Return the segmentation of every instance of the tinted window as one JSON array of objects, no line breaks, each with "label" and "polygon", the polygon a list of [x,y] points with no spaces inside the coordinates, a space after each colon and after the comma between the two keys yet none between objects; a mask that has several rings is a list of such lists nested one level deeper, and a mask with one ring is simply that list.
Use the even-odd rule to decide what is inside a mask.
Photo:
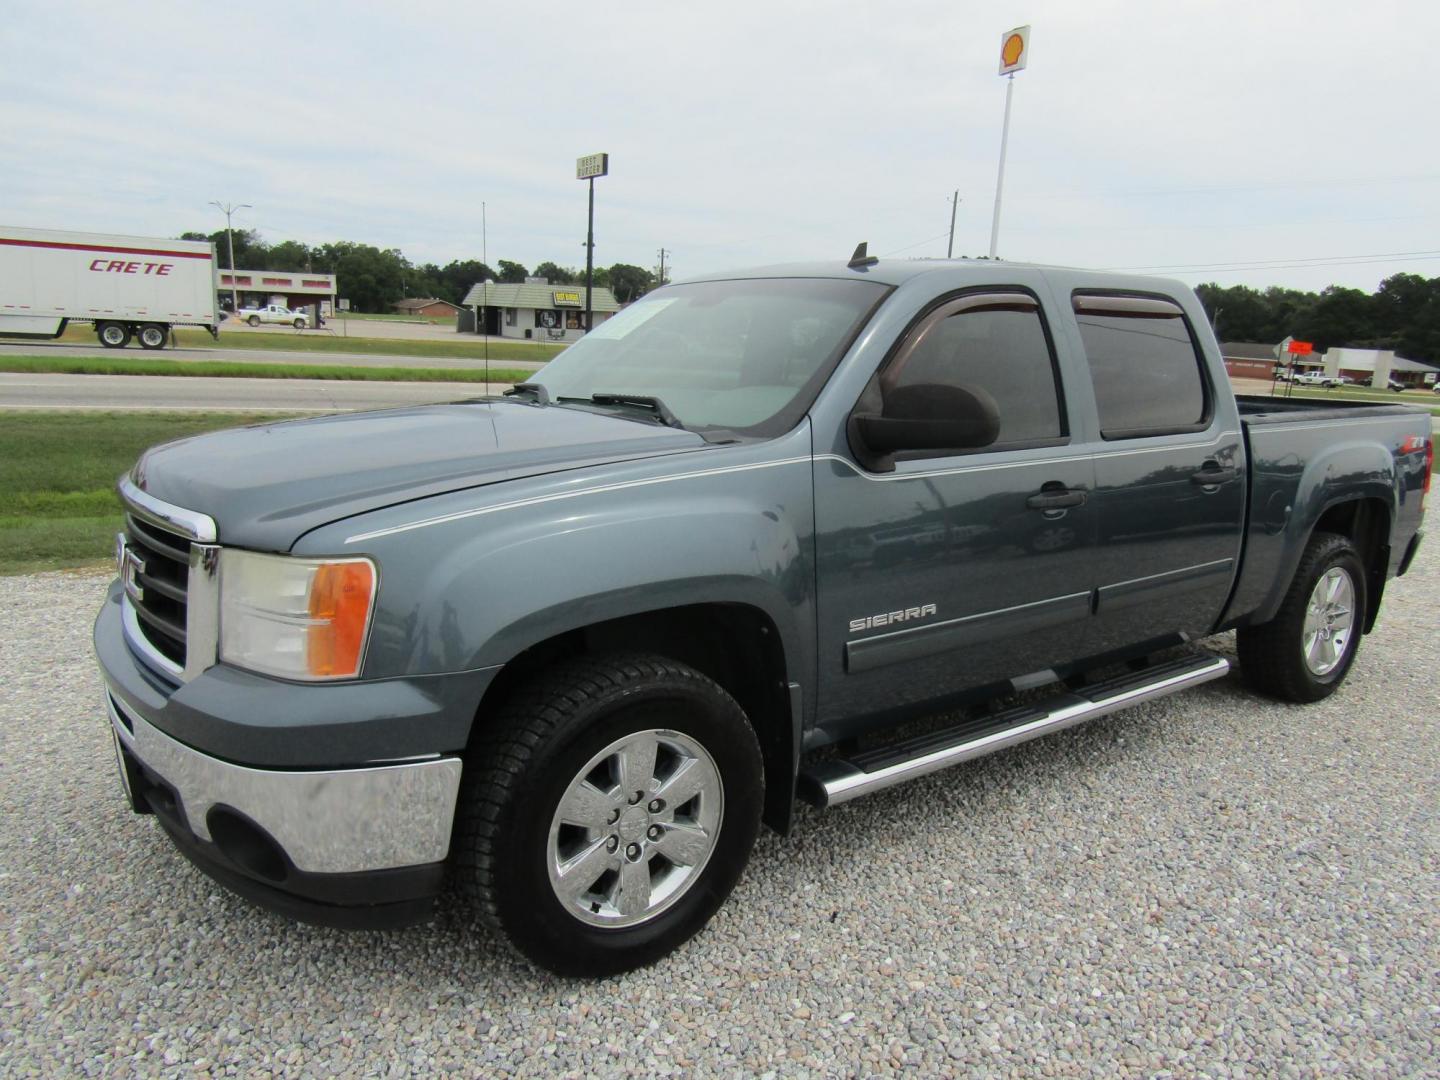
[{"label": "tinted window", "polygon": [[1049,343],[1038,311],[1028,307],[1020,310],[991,308],[963,311],[945,318],[926,333],[924,326],[916,332],[925,336],[903,362],[894,385],[943,384],[982,388],[996,400],[1000,421],[999,443],[1031,442],[1059,438],[1064,434],[1058,390]]},{"label": "tinted window", "polygon": [[1091,371],[1103,437],[1120,438],[1196,429],[1206,421],[1206,398],[1199,357],[1185,319],[1181,315],[1163,316],[1077,311],[1076,315]]},{"label": "tinted window", "polygon": [[887,292],[886,286],[861,280],[783,278],[726,280],[673,285],[658,289],[601,324],[535,374],[533,381],[543,384],[558,404],[584,403],[595,393],[627,393],[659,397],[688,429],[775,435],[797,424],[866,317]]}]

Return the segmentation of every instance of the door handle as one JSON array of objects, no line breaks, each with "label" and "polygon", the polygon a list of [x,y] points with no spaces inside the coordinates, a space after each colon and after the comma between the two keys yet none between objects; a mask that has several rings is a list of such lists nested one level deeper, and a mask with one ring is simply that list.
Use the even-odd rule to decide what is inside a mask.
[{"label": "door handle", "polygon": [[1030,509],[1045,510],[1056,510],[1082,506],[1087,500],[1087,493],[1063,489],[1049,491],[1043,491],[1027,498],[1026,504]]},{"label": "door handle", "polygon": [[1239,475],[1235,468],[1206,467],[1190,476],[1193,483],[1203,486],[1214,486],[1234,480]]}]

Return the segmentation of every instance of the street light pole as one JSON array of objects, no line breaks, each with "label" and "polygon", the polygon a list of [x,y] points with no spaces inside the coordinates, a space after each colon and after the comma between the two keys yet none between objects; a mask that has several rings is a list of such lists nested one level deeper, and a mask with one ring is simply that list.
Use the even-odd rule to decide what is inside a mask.
[{"label": "street light pole", "polygon": [[231,272],[232,296],[232,314],[238,310],[238,295],[236,287],[236,269],[234,261],[233,244],[233,234],[231,226],[231,219],[233,212],[246,208],[253,208],[252,204],[241,204],[237,205],[227,204],[212,200],[209,204],[216,207],[225,215],[227,223],[226,227],[229,268]]}]

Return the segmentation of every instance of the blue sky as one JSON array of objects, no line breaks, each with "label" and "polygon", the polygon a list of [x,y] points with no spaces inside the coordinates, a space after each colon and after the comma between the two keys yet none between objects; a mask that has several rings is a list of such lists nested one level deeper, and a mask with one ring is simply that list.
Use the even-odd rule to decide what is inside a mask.
[{"label": "blue sky", "polygon": [[483,200],[490,258],[582,265],[586,190],[572,175],[577,155],[608,150],[612,174],[597,183],[597,262],[653,265],[663,245],[680,276],[760,263],[846,256],[862,238],[882,257],[944,256],[951,190],[960,189],[956,254],[987,251],[1005,85],[995,72],[1002,30],[1031,23],[1031,67],[1017,77],[1000,244],[1001,257],[1098,267],[1171,269],[1184,280],[1318,288],[1333,282],[1369,289],[1395,271],[1440,275],[1440,142],[1436,142],[1434,44],[1440,37],[1440,7],[1413,3],[1051,2],[725,3],[300,5],[18,2],[0,23],[0,223],[163,236],[224,224],[209,200],[254,204],[235,218],[270,241],[350,239],[401,248],[414,262],[480,257]]}]

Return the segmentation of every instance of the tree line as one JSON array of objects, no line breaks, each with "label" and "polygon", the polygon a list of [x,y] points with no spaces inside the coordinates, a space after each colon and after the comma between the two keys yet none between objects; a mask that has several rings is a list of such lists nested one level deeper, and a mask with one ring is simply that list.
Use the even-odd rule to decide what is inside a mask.
[{"label": "tree line", "polygon": [[1430,278],[1403,272],[1385,279],[1374,293],[1333,285],[1317,293],[1277,287],[1260,290],[1246,286],[1223,287],[1210,282],[1195,289],[1221,341],[1277,343],[1287,337],[1313,342],[1317,352],[1336,347],[1392,349],[1402,358],[1440,365],[1440,277]]},{"label": "tree line", "polygon": [[[179,239],[214,242],[221,268],[336,274],[341,296],[350,300],[352,309],[361,312],[388,312],[398,300],[415,297],[435,297],[459,304],[472,286],[486,280],[504,283],[521,283],[529,276],[547,277],[554,284],[584,284],[584,271],[543,261],[532,272],[519,262],[499,259],[494,269],[476,259],[454,260],[442,267],[432,263],[413,264],[399,249],[381,249],[369,244],[341,241],[311,246],[291,239],[268,245],[255,229],[238,229],[233,232],[234,268],[230,263],[226,232],[223,228],[212,233],[186,232]],[[620,303],[629,303],[659,285],[657,273],[634,265],[619,263],[594,269],[594,285],[610,288]]]},{"label": "tree line", "polygon": [[[1287,336],[1313,342],[1318,352],[1334,347],[1393,349],[1404,358],[1440,365],[1440,280],[1402,272],[1385,279],[1374,293],[1333,285],[1317,293],[1279,287],[1261,290],[1246,286],[1197,285],[1196,291],[1220,340],[1277,343]],[[459,304],[472,286],[484,280],[519,284],[528,276],[544,277],[554,284],[583,284],[584,271],[543,261],[531,271],[521,263],[500,259],[494,269],[477,259],[453,260],[445,265],[411,263],[401,251],[346,240],[312,246],[291,240],[268,245],[256,230],[242,229],[233,232],[235,266],[244,269],[336,274],[342,294],[358,312],[387,312],[396,301],[409,297],[437,297]],[[594,269],[595,285],[610,288],[621,303],[629,303],[661,284],[655,270],[619,263]],[[221,266],[230,267],[224,229],[212,233],[186,232],[180,239],[215,242]]]}]

